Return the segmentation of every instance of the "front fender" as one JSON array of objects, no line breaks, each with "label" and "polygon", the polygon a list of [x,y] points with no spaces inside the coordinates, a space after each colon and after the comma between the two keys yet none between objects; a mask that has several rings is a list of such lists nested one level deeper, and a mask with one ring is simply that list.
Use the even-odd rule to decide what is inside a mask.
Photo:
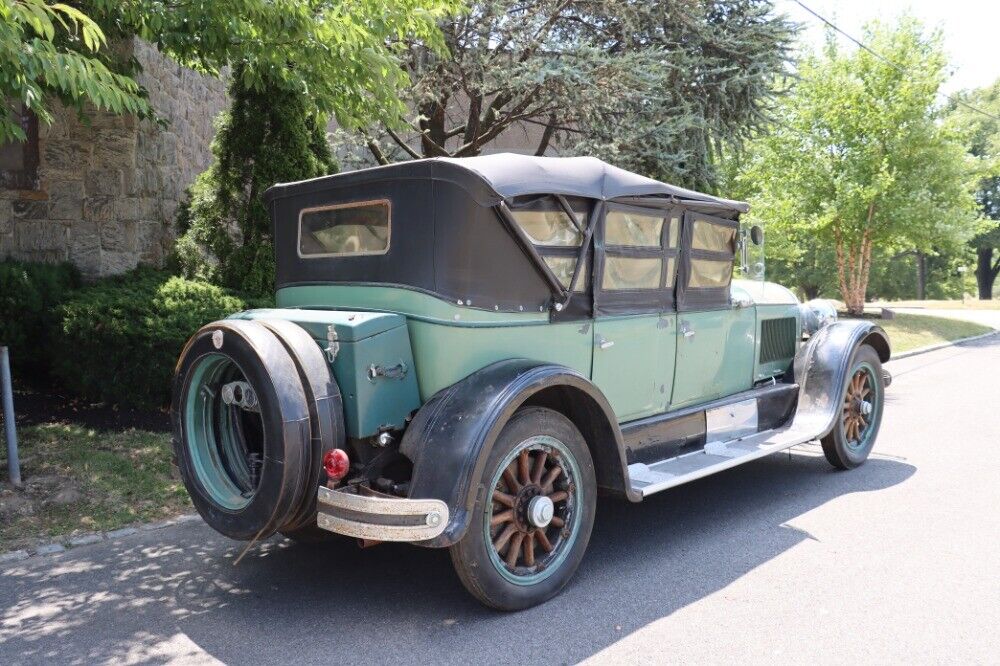
[{"label": "front fender", "polygon": [[[401,440],[400,451],[413,462],[409,497],[442,500],[450,507],[450,521],[444,532],[433,540],[419,543],[424,546],[441,547],[453,544],[463,536],[470,522],[470,513],[483,487],[473,488],[473,482],[480,477],[487,458],[502,428],[517,409],[537,393],[553,387],[562,387],[582,394],[594,404],[597,419],[608,423],[616,444],[619,468],[623,474],[626,468],[621,436],[613,411],[602,393],[583,375],[566,367],[522,359],[511,359],[492,364],[434,395],[416,414]],[[615,452],[608,450],[607,455],[614,457]]]},{"label": "front fender", "polygon": [[865,320],[846,320],[833,323],[820,329],[800,349],[794,361],[794,377],[800,388],[797,409],[794,422],[796,427],[801,426],[805,432],[814,433],[815,438],[823,437],[834,427],[841,405],[841,395],[846,381],[851,359],[858,346],[868,344],[874,347],[883,363],[890,359],[890,343],[887,335],[881,327]]}]

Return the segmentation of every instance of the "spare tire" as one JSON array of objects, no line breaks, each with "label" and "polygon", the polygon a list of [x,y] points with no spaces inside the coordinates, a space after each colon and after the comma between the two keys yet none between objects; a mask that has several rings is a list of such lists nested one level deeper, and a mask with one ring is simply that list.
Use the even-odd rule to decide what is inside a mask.
[{"label": "spare tire", "polygon": [[172,416],[174,450],[183,481],[198,512],[211,527],[232,538],[246,540],[268,536],[293,521],[302,507],[310,472],[312,453],[309,405],[295,362],[279,339],[263,325],[255,321],[223,320],[204,326],[187,342],[176,367],[173,383]]},{"label": "spare tire", "polygon": [[[343,448],[346,435],[343,413],[343,404],[340,390],[323,353],[316,341],[300,326],[290,321],[277,319],[262,319],[257,321],[276,335],[294,361],[305,394],[311,422],[311,447],[307,453],[308,471],[306,478],[306,489],[299,507],[291,518],[290,522],[280,528],[283,533],[294,536],[298,529],[316,527],[317,503],[317,488],[325,478],[322,463],[324,452],[336,448]],[[323,536],[334,536],[331,532],[321,531]],[[311,540],[317,540],[316,535],[312,535]]]}]

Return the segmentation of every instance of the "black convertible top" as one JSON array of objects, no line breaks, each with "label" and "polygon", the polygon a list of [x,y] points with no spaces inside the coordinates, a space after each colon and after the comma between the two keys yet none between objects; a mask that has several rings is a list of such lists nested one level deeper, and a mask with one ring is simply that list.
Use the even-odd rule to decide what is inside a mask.
[{"label": "black convertible top", "polygon": [[[545,311],[560,304],[559,316],[584,315],[590,310],[600,262],[594,252],[603,235],[595,221],[604,206],[639,206],[680,215],[690,210],[713,215],[732,225],[748,205],[681,188],[620,169],[593,157],[538,157],[507,153],[467,158],[439,158],[415,160],[272,186],[265,194],[273,224],[277,288],[315,284],[352,284],[398,286],[421,291],[467,307],[506,312]],[[546,257],[561,256],[576,258],[578,266],[589,267],[587,294],[572,298],[515,220],[510,210],[541,194],[572,198],[590,211],[590,231],[580,248],[542,248]],[[346,204],[384,202],[389,208],[389,233],[385,252],[310,256],[301,254],[300,231],[302,211]],[[672,289],[649,289],[636,296],[652,309],[673,302]],[[624,311],[637,311],[638,302],[624,297]]]},{"label": "black convertible top", "polygon": [[720,198],[668,184],[621,169],[593,157],[544,157],[505,153],[465,158],[435,158],[415,160],[326,176],[305,181],[275,185],[264,194],[267,201],[293,194],[303,194],[324,189],[374,180],[410,179],[414,178],[452,181],[466,189],[480,204],[488,206],[522,195],[557,194],[607,200],[629,197],[663,197],[686,201],[704,202],[744,213],[749,209],[748,203]]}]

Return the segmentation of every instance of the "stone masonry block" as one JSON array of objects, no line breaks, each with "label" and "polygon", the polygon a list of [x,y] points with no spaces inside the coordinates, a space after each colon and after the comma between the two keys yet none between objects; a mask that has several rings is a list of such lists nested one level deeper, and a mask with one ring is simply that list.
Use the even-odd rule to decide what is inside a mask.
[{"label": "stone masonry block", "polygon": [[113,220],[101,224],[100,229],[101,247],[105,250],[116,252],[134,253],[136,249],[136,222],[132,221]]},{"label": "stone masonry block", "polygon": [[89,196],[120,196],[123,190],[123,178],[121,169],[93,169],[87,173],[85,182],[86,186],[86,191]]},{"label": "stone masonry block", "polygon": [[85,197],[83,182],[78,180],[58,180],[50,183],[48,187],[49,201],[48,218],[56,220],[80,220],[83,214],[83,206]]},{"label": "stone masonry block", "polygon": [[22,252],[55,251],[64,251],[67,243],[66,227],[61,222],[46,221],[20,220],[15,223],[14,230],[17,248]]}]

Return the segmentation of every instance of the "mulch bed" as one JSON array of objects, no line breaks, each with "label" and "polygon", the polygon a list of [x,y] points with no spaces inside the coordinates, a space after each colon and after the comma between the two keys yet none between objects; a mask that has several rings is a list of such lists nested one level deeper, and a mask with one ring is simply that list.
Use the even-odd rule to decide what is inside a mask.
[{"label": "mulch bed", "polygon": [[124,430],[132,428],[156,432],[169,432],[171,428],[168,410],[150,410],[122,408],[104,403],[96,403],[67,395],[57,387],[49,386],[31,387],[15,383],[14,392],[14,407],[17,425],[24,426],[51,423],[71,423],[99,430]]}]

